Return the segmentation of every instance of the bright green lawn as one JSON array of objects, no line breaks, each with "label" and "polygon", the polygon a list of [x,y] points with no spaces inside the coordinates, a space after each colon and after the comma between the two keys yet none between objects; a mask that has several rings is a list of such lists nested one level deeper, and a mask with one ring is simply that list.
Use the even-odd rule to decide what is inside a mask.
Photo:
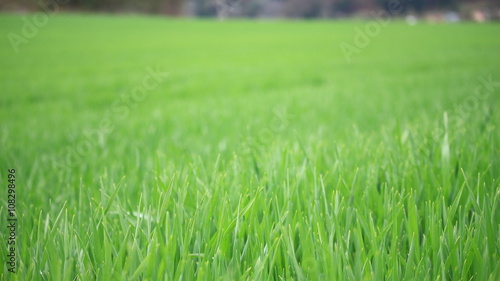
[{"label": "bright green lawn", "polygon": [[[500,157],[499,102],[500,84],[494,84],[488,92],[478,78],[500,81],[500,24],[419,25],[412,27],[397,21],[391,23],[348,63],[339,48],[341,42],[353,43],[356,27],[363,29],[366,22],[323,22],[176,20],[154,17],[57,14],[15,53],[7,38],[9,32],[22,34],[22,16],[0,14],[0,168],[1,189],[0,280],[434,280],[500,280]],[[7,272],[7,170],[15,167],[18,216],[16,252],[18,260],[15,275]],[[144,102],[131,99],[132,90],[148,75],[147,66],[170,75],[146,93]],[[97,135],[104,119],[108,131]]]}]

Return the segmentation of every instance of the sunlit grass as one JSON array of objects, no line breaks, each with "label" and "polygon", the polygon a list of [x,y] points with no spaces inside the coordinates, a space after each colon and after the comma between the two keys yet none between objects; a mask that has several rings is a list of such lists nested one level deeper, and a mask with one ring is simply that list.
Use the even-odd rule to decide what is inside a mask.
[{"label": "sunlit grass", "polygon": [[[491,24],[419,25],[412,27],[393,21],[348,63],[339,48],[340,42],[352,42],[357,22],[324,22],[173,20],[158,17],[67,15],[57,15],[15,54],[5,35],[0,40],[0,179],[7,181],[7,169],[16,168],[18,216],[17,274],[10,274],[5,263],[0,266],[0,280],[496,280],[500,275],[500,215],[498,101],[498,86],[488,91],[480,79],[500,80],[500,26]],[[142,85],[148,67],[170,73],[166,79],[146,93],[145,100],[135,101],[131,98],[134,87]],[[0,15],[0,33],[21,32],[23,22],[19,16]],[[0,255],[7,256],[7,230],[1,227]],[[5,226],[7,192],[3,192],[0,218]],[[97,135],[103,120],[109,120],[109,131]]]}]

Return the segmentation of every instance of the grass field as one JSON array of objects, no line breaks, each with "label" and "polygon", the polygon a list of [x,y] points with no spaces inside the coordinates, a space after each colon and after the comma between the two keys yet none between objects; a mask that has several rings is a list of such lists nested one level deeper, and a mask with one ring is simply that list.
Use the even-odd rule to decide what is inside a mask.
[{"label": "grass field", "polygon": [[[15,52],[9,41],[8,33],[22,34],[22,16],[4,14],[0,16],[0,167],[1,191],[0,280],[500,280],[500,133],[499,126],[500,24],[415,25],[392,21],[348,62],[338,44],[355,42],[356,28],[364,28],[366,21],[257,21],[176,20],[157,17],[56,14]],[[15,273],[9,272],[8,185],[8,174],[15,175],[16,215]]]}]

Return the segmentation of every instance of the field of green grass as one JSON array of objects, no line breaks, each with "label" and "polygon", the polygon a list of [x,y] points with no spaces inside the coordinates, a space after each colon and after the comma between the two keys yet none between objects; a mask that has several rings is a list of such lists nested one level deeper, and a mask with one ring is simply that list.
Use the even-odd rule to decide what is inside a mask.
[{"label": "field of green grass", "polygon": [[[55,14],[15,51],[8,34],[23,35],[22,15],[1,14],[0,19],[0,222],[0,280],[431,280],[500,280],[500,99],[500,24],[407,25],[396,20],[381,28],[379,33],[348,62],[338,44],[354,44],[356,28],[365,28],[367,21],[257,21],[177,20],[158,17]],[[15,175],[16,208],[15,273],[9,272],[8,185],[9,174]]]}]

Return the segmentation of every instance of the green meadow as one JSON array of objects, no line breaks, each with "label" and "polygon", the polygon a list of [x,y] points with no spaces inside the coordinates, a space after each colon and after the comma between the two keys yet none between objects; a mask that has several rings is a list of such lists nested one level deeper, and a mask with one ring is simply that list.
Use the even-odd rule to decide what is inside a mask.
[{"label": "green meadow", "polygon": [[[379,32],[356,45],[369,21],[202,20],[124,15],[52,14],[45,25],[29,29],[33,15],[0,14],[0,219],[0,280],[431,280],[500,280],[500,99],[500,25],[467,23],[411,26],[396,19],[379,26]],[[9,218],[16,218],[14,237],[9,229]],[[348,59],[341,46],[355,46]],[[15,193],[15,210],[8,204]],[[14,253],[15,264],[8,263]]]}]

